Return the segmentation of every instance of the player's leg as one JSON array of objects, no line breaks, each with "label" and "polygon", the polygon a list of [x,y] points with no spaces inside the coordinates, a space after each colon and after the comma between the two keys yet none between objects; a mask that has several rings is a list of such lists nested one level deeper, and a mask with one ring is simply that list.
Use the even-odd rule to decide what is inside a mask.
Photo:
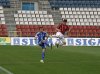
[{"label": "player's leg", "polygon": [[57,35],[58,35],[60,41],[59,41],[61,45],[66,45],[66,42],[64,36],[60,31]]},{"label": "player's leg", "polygon": [[42,49],[42,59],[39,61],[42,63],[44,63],[45,53],[45,49]]},{"label": "player's leg", "polygon": [[60,39],[61,38],[58,38],[55,43],[55,44],[57,48],[61,45],[62,45],[62,43]]},{"label": "player's leg", "polygon": [[65,38],[62,38],[61,40],[63,44],[61,45],[65,46],[66,44]]},{"label": "player's leg", "polygon": [[43,44],[40,40],[38,43],[38,44],[42,49],[42,54],[41,55],[42,59],[39,61],[42,63],[44,63],[45,51]]},{"label": "player's leg", "polygon": [[64,46],[66,46],[66,43],[65,36],[66,38],[68,33],[66,31],[65,34],[64,34],[62,39],[63,45]]},{"label": "player's leg", "polygon": [[57,43],[55,43],[56,48],[60,47],[59,46],[59,44]]},{"label": "player's leg", "polygon": [[48,46],[49,48],[49,44],[46,40],[44,43],[45,47]]},{"label": "player's leg", "polygon": [[47,42],[43,43],[46,45],[44,46],[47,46],[51,48],[52,50],[52,42],[45,41]]},{"label": "player's leg", "polygon": [[66,42],[63,34],[61,32],[60,34],[60,40],[63,46],[67,45],[66,44]]},{"label": "player's leg", "polygon": [[42,63],[44,63],[45,55],[45,51],[46,47],[44,43],[43,42],[41,46],[42,48],[42,59],[39,61]]}]

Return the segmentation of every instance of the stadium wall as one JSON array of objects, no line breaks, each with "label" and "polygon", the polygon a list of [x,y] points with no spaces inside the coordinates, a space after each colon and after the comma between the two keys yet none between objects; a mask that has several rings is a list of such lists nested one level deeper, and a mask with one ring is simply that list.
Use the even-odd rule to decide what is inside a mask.
[{"label": "stadium wall", "polygon": [[[36,46],[38,44],[37,40],[34,39],[34,37],[0,37],[0,45],[15,45],[28,46]],[[66,42],[66,46],[100,46],[100,38],[65,38]],[[50,38],[49,37],[47,42],[50,44],[53,43],[51,44],[55,45],[55,43],[57,39],[58,38],[51,38],[53,39]]]}]

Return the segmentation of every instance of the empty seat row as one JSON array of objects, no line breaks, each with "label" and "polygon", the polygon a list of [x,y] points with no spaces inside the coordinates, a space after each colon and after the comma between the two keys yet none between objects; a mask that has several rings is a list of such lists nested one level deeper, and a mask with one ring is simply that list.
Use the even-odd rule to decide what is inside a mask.
[{"label": "empty seat row", "polygon": [[68,33],[68,36],[71,37],[87,37],[85,38],[90,37],[94,37],[99,38],[100,36],[100,34],[98,33],[91,33],[93,32],[89,33],[81,33],[72,32]]},{"label": "empty seat row", "polygon": [[0,6],[3,6],[5,8],[10,8],[10,1],[8,0],[0,0]]},{"label": "empty seat row", "polygon": [[67,18],[67,21],[70,22],[81,22],[79,23],[83,22],[81,23],[87,22],[91,22],[89,23],[94,22],[99,23],[100,21],[100,19],[96,19],[88,18]]},{"label": "empty seat row", "polygon": [[52,15],[48,14],[47,15],[47,11],[27,11],[19,10],[17,14],[14,14],[14,16],[16,24],[22,24],[20,25],[24,24],[29,25],[27,24],[34,25],[32,24],[37,25],[37,24],[40,25],[46,25],[47,24],[54,25],[54,23]]},{"label": "empty seat row", "polygon": [[90,26],[100,26],[100,21],[99,23],[95,22],[68,22],[68,25],[74,25],[78,26],[76,25],[87,26],[85,25]]},{"label": "empty seat row", "polygon": [[70,27],[70,31],[68,32],[68,36],[73,37],[100,37],[100,26],[68,26]]},{"label": "empty seat row", "polygon": [[40,27],[47,28],[54,28],[54,25],[42,25],[44,26],[40,25],[16,25],[16,28],[21,29],[19,28],[24,29],[28,29],[35,28],[36,29]]},{"label": "empty seat row", "polygon": [[5,24],[0,24],[0,37],[7,37],[8,36],[7,27]]},{"label": "empty seat row", "polygon": [[6,24],[0,24],[0,28],[7,28]]},{"label": "empty seat row", "polygon": [[89,1],[84,0],[80,1],[81,0],[72,0],[74,1],[70,0],[65,0],[67,1],[63,0],[65,1],[59,0],[49,0],[51,7],[55,8],[66,7],[92,7],[97,8],[95,7],[100,7],[100,1],[99,0],[95,1],[97,0],[92,1],[94,0],[91,1],[87,0]]},{"label": "empty seat row", "polygon": [[54,25],[54,22],[49,22],[51,21],[47,22],[48,21],[45,22],[33,21],[34,22],[30,21],[20,21],[22,22],[16,21],[17,26],[18,24],[23,25],[23,24],[28,25]]},{"label": "empty seat row", "polygon": [[95,29],[100,29],[100,26],[69,26],[69,28],[76,29],[89,29],[87,30],[92,29],[90,30]]},{"label": "empty seat row", "polygon": [[[100,19],[98,18],[85,18],[85,15],[84,18],[80,18],[76,17],[76,16],[72,18],[72,15],[70,19],[70,16],[69,19],[67,15],[67,18],[65,17],[68,21],[69,22],[81,22],[79,23],[84,22],[94,22],[99,23],[100,21]],[[64,17],[63,16],[63,18],[64,18]]]},{"label": "empty seat row", "polygon": [[[100,37],[100,26],[70,26],[69,24],[70,31],[69,29],[68,36],[71,37]],[[37,25],[26,25],[28,26],[24,25],[16,25],[16,29],[18,37],[19,36],[35,36],[35,34],[39,31],[39,27],[41,26]],[[51,35],[55,34],[56,33],[55,28],[55,26],[47,25],[45,25],[41,27],[44,27],[45,31]],[[26,29],[27,29],[27,30],[26,31]]]},{"label": "empty seat row", "polygon": [[29,17],[42,18],[52,18],[52,15],[50,15],[44,14],[46,15],[40,14],[14,14],[14,17],[21,17],[26,18],[24,17]]},{"label": "empty seat row", "polygon": [[61,11],[61,14],[74,14],[81,15],[79,14],[84,15],[100,15],[100,11],[63,11],[65,10]]},{"label": "empty seat row", "polygon": [[[62,8],[64,9],[63,11],[61,7],[60,9],[62,18],[66,18],[68,20],[68,24],[71,25],[99,25],[100,27],[100,11],[93,11],[98,9],[94,8],[92,9],[94,10],[89,11],[87,8],[84,8],[84,10],[85,11],[66,11],[66,9],[73,9],[71,8]],[[74,8],[78,10],[80,9],[78,8]],[[88,10],[86,11],[85,12],[86,9]]]},{"label": "empty seat row", "polygon": [[78,18],[82,19],[80,18],[86,19],[84,18],[91,19],[100,19],[100,16],[98,15],[86,15],[78,14],[80,15],[76,14],[62,14],[62,18],[69,18],[74,19],[72,18],[76,19],[75,18],[77,19]]},{"label": "empty seat row", "polygon": [[8,32],[2,32],[4,31],[0,32],[0,37],[7,37],[8,36]]},{"label": "empty seat row", "polygon": [[0,24],[5,24],[5,20],[3,7],[1,5],[0,7]]},{"label": "empty seat row", "polygon": [[21,14],[47,14],[47,11],[33,11],[29,10],[31,11],[25,10],[27,11],[23,10],[18,10],[18,13]]},{"label": "empty seat row", "polygon": [[[40,26],[43,27],[46,32],[50,34],[48,35],[52,35],[55,34],[56,30],[55,32],[55,27],[52,25],[43,25],[45,26],[40,25],[16,25],[16,29],[18,37],[19,36],[35,36],[35,35],[39,30],[39,28]],[[27,30],[26,31],[26,29],[27,29]]]},{"label": "empty seat row", "polygon": [[75,8],[75,7],[70,8],[72,7],[68,7],[66,8],[59,8],[60,11],[64,11],[62,10],[67,11],[100,11],[100,8],[86,8],[88,7],[84,8],[83,7],[79,7]]},{"label": "empty seat row", "polygon": [[[33,22],[38,21],[43,21],[44,23],[44,21],[48,22],[50,22],[48,21],[53,22],[53,18],[49,19],[50,18],[15,18],[15,21],[32,21],[30,22],[35,21]],[[4,18],[1,18],[1,20],[4,20]]]}]

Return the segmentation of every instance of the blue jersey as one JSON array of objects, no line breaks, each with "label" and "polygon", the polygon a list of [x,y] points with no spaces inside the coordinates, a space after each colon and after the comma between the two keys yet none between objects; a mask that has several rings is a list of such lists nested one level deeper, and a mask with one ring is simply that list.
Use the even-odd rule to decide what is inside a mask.
[{"label": "blue jersey", "polygon": [[45,40],[47,36],[47,33],[45,32],[38,32],[36,35],[38,39],[38,42]]},{"label": "blue jersey", "polygon": [[37,36],[39,46],[43,47],[41,48],[46,48],[46,46],[49,45],[45,42],[42,41],[45,40],[47,36],[47,33],[45,32],[39,32],[36,34],[36,38]]}]

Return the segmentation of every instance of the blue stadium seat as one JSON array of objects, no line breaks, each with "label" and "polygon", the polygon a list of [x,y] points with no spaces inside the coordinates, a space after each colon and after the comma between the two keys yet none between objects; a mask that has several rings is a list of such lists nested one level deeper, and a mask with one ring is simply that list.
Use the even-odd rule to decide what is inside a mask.
[{"label": "blue stadium seat", "polygon": [[51,7],[58,9],[62,7],[85,7],[83,8],[87,7],[91,7],[95,8],[100,7],[100,1],[98,0],[49,0]]},{"label": "blue stadium seat", "polygon": [[0,5],[4,7],[5,8],[10,8],[10,1],[8,0],[0,0]]}]

